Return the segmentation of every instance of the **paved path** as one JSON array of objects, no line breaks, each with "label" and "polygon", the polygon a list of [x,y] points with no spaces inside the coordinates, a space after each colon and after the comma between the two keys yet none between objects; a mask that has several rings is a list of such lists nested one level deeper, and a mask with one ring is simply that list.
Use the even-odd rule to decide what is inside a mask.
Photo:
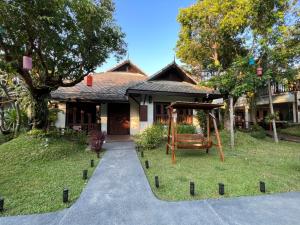
[{"label": "paved path", "polygon": [[140,225],[173,225],[177,224],[184,225],[203,224],[207,225],[212,224],[250,224],[295,225],[300,224],[300,193],[291,193],[251,197],[245,197],[228,199],[174,202],[161,201],[154,197],[133,146],[133,142],[125,142],[123,143],[110,143],[106,144],[106,149],[108,149],[83,192],[77,202],[70,208],[58,213],[47,214],[32,216],[14,217],[0,218],[0,224],[29,224],[33,225],[37,224],[86,225],[100,224],[109,225],[117,224]]},{"label": "paved path", "polygon": [[[293,142],[300,143],[300,137],[296,136],[293,136],[291,135],[278,132],[278,135],[277,133],[279,140],[281,140]],[[273,131],[267,131],[267,135],[273,138]]]}]

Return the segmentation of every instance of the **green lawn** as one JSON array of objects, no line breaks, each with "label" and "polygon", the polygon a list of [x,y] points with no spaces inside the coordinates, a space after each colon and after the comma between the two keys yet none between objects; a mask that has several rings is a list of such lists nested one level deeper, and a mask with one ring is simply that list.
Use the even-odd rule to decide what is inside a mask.
[{"label": "green lawn", "polygon": [[300,137],[300,126],[292,126],[294,127],[290,127],[285,129],[281,129],[279,132],[284,134],[288,134],[293,136],[297,136]]},{"label": "green lawn", "polygon": [[[171,159],[171,155],[166,155],[164,146],[158,149],[144,151],[144,159],[139,156],[151,186],[154,193],[158,198],[166,200],[205,199],[210,198],[219,198],[218,189],[218,183],[221,182],[225,184],[225,197],[256,195],[260,194],[258,186],[259,181],[261,180],[266,182],[267,193],[296,191],[300,191],[300,144],[295,143],[283,142],[276,144],[269,138],[262,140],[253,138],[247,134],[239,132],[236,135],[236,148],[231,150],[228,146],[229,138],[223,131],[222,136],[224,146],[225,162],[221,162],[215,148],[212,148],[209,154],[199,151],[194,150],[190,151],[179,150],[176,155],[177,157],[177,163],[172,166]],[[196,194],[193,198],[189,193],[189,185],[190,181],[194,181]],[[157,189],[154,184],[154,180],[155,175],[159,176],[161,188]],[[144,160],[149,160],[150,170],[145,168]]]},{"label": "green lawn", "polygon": [[[9,142],[5,143],[0,146],[0,160],[1,164],[0,175],[0,196],[5,197],[5,211],[0,216],[23,214],[39,213],[59,210],[70,206],[79,196],[86,183],[82,178],[82,169],[88,169],[88,175],[91,176],[94,169],[90,167],[90,159],[95,159],[95,166],[99,161],[94,153],[84,151],[86,146],[73,141],[67,140],[60,138],[49,138],[49,144],[47,148],[45,138],[41,139],[26,135],[21,136]],[[64,187],[68,187],[70,191],[70,203],[66,204],[62,203],[62,192]]]}]

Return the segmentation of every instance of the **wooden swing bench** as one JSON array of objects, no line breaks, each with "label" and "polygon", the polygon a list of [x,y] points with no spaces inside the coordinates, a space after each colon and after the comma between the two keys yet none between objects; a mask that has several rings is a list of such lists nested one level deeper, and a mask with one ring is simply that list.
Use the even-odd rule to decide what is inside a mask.
[{"label": "wooden swing bench", "polygon": [[[219,153],[221,161],[224,161],[224,155],[222,149],[221,141],[217,126],[216,119],[210,111],[213,109],[221,107],[223,105],[206,103],[182,102],[173,102],[168,108],[169,115],[168,142],[166,146],[166,154],[168,154],[170,148],[172,151],[172,162],[174,163],[176,162],[176,158],[175,154],[176,150],[180,149],[193,150],[206,150],[206,153],[208,153],[210,148],[214,146],[217,146]],[[204,110],[206,114],[207,122],[206,133],[206,137],[202,134],[177,134],[176,117],[176,111],[173,117],[174,110],[182,108],[189,109],[195,109]],[[210,127],[211,119],[213,122],[215,134],[217,140],[217,144],[214,144],[212,140]]]}]

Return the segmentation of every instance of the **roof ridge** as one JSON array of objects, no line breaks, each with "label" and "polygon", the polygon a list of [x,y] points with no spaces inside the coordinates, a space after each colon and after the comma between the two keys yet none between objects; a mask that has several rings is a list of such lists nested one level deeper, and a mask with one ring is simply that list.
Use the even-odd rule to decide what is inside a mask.
[{"label": "roof ridge", "polygon": [[197,83],[197,81],[190,75],[177,64],[176,61],[173,61],[167,65],[157,72],[149,77],[148,80],[151,80],[155,78],[160,74],[172,66],[175,65],[176,67],[177,68],[186,76],[193,82],[194,82],[195,86]]}]

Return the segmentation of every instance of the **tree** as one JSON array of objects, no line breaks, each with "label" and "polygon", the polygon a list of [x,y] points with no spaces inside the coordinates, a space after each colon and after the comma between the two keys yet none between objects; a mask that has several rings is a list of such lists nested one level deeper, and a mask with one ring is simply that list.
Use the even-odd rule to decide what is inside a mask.
[{"label": "tree", "polygon": [[[291,71],[295,71],[293,66],[297,57],[299,58],[299,47],[294,50],[288,50],[288,46],[297,42],[297,38],[289,33],[288,30],[297,30],[294,23],[287,23],[288,18],[298,18],[292,14],[296,1],[282,0],[272,0],[268,1],[260,0],[253,0],[249,1],[239,0],[232,1],[228,0],[223,1],[217,0],[212,1],[202,0],[188,8],[181,10],[179,14],[178,19],[181,24],[181,29],[177,46],[177,55],[182,61],[195,67],[213,68],[218,71],[217,76],[209,81],[208,84],[213,87],[217,87],[225,97],[229,97],[232,106],[235,100],[245,93],[255,103],[255,94],[258,87],[266,85],[270,79],[276,80],[288,79],[292,75]],[[250,58],[256,58],[259,65],[263,67],[264,75],[261,80],[257,78],[255,66],[249,65]],[[230,110],[230,126],[231,134],[233,134],[232,119],[233,107]],[[231,135],[232,145],[234,144],[234,136]],[[277,51],[280,49],[284,51]]]},{"label": "tree", "polygon": [[[116,24],[113,18],[114,6],[111,0],[103,0],[99,1],[87,0],[64,0],[46,1],[30,0],[26,1],[20,0],[0,0],[0,59],[10,66],[25,82],[32,97],[33,126],[37,128],[43,128],[47,127],[48,108],[47,106],[51,91],[55,90],[59,87],[67,87],[75,85],[81,81],[98,66],[101,65],[112,54],[118,57],[124,55],[126,45],[123,40],[124,35]],[[32,57],[33,67],[30,71],[23,69],[22,62],[23,55]]]},{"label": "tree", "polygon": [[[177,57],[181,59],[184,62],[194,67],[213,69],[218,71],[217,75],[231,66],[232,62],[237,56],[247,54],[243,46],[243,41],[239,34],[243,33],[247,24],[247,14],[249,5],[247,0],[240,0],[236,1],[228,0],[217,0],[213,1],[209,0],[204,0],[198,2],[190,7],[181,10],[178,16],[178,20],[181,25],[181,30],[179,35],[179,39],[177,43]],[[227,121],[229,111],[230,125],[225,122],[225,128],[231,130],[231,139],[232,147],[234,144],[233,123],[233,98],[230,93],[230,90],[226,93],[229,98],[229,104],[232,108],[226,111],[224,122]]]}]

